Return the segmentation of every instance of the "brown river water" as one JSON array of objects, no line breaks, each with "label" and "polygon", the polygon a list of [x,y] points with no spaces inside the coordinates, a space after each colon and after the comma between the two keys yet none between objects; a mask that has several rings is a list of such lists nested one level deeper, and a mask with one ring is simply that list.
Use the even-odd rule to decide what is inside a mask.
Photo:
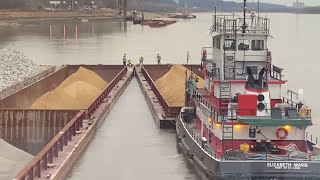
[{"label": "brown river water", "polygon": [[[187,51],[191,54],[191,63],[199,63],[201,47],[211,46],[211,39],[209,35],[209,30],[212,20],[212,14],[208,13],[197,14],[197,19],[189,20],[178,20],[178,23],[162,28],[150,28],[123,22],[119,20],[91,20],[86,23],[74,20],[54,21],[50,22],[24,23],[20,26],[0,28],[0,47],[13,46],[39,64],[122,64],[122,54],[127,52],[127,57],[137,63],[140,56],[144,56],[146,65],[156,63],[156,53],[160,53],[164,63],[185,63]],[[173,131],[166,131],[157,129],[136,80],[133,80],[115,105],[112,111],[100,128],[90,144],[66,179],[115,179],[119,180],[130,179],[162,179],[171,180],[187,179],[196,180],[201,178],[197,176],[192,166],[186,162],[186,158],[182,155],[176,146],[175,135]],[[320,106],[319,85],[320,81],[318,76],[320,56],[318,50],[320,38],[320,26],[318,22],[320,15],[272,14],[266,14],[271,20],[271,33],[273,37],[269,42],[268,47],[272,52],[274,64],[285,69],[285,75],[288,80],[286,88],[302,88],[306,99],[312,109],[314,127],[308,130],[319,137],[320,126],[319,121],[320,111],[316,109]]]}]

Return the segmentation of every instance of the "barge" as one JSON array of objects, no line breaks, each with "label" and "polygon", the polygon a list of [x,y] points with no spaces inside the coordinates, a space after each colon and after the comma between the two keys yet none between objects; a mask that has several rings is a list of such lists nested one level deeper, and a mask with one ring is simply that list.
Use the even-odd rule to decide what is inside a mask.
[{"label": "barge", "polygon": [[[166,128],[175,129],[175,122],[176,118],[179,114],[182,107],[174,107],[169,105],[165,100],[163,96],[157,87],[155,82],[160,78],[164,76],[170,69],[174,65],[168,64],[164,65],[144,65],[140,67],[135,67],[136,75],[137,79],[143,93],[150,109],[153,115],[155,122],[159,128]],[[202,77],[201,71],[199,71],[200,65],[182,65],[190,70],[201,77]]]},{"label": "barge", "polygon": [[186,80],[186,105],[181,110],[176,122],[177,139],[179,147],[183,149],[188,158],[192,160],[197,168],[209,179],[315,179],[319,179],[320,159],[319,147],[315,146],[306,139],[305,132],[307,127],[312,125],[311,110],[304,103],[301,91],[296,92],[288,90],[288,97],[282,97],[282,86],[287,82],[283,76],[283,69],[272,64],[271,53],[266,45],[270,34],[270,21],[266,18],[246,16],[246,0],[244,0],[244,16],[232,18],[214,16],[214,22],[211,33],[213,41],[213,47],[202,49],[201,62],[201,69],[205,77],[205,88],[201,89],[196,86],[197,79],[191,74]]},{"label": "barge", "polygon": [[[133,76],[133,68],[120,65],[103,65],[65,65],[54,72],[28,86],[24,87],[19,91],[0,100],[1,107],[0,112],[1,125],[0,132],[1,139],[3,139],[10,144],[26,152],[35,156],[32,161],[28,164],[19,172],[15,178],[20,180],[31,179],[63,179],[94,134],[101,123],[107,115],[115,102],[121,94]],[[43,95],[54,89],[65,80],[73,75],[80,67],[90,70],[98,75],[108,83],[95,100],[87,107],[83,109],[34,109],[30,108],[33,102]]]}]

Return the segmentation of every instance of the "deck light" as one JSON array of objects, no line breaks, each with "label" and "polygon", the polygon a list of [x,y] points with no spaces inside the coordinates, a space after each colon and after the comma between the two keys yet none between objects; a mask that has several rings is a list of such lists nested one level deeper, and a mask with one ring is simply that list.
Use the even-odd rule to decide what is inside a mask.
[{"label": "deck light", "polygon": [[221,126],[221,124],[220,123],[216,123],[215,127],[216,125],[216,128],[220,128]]},{"label": "deck light", "polygon": [[287,131],[291,130],[291,126],[287,125],[283,127],[285,128],[284,129],[288,130]]}]

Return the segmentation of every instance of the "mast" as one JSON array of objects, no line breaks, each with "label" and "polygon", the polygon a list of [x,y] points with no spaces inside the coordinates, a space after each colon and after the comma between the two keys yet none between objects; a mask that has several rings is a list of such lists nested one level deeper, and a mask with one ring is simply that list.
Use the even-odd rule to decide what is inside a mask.
[{"label": "mast", "polygon": [[246,22],[246,9],[247,7],[246,6],[247,0],[244,0],[243,15],[244,16],[243,19],[244,25],[243,23],[242,29],[242,33],[246,33],[246,27],[247,29]]},{"label": "mast", "polygon": [[258,20],[260,16],[260,0],[258,0],[258,4],[257,2],[258,6]]}]

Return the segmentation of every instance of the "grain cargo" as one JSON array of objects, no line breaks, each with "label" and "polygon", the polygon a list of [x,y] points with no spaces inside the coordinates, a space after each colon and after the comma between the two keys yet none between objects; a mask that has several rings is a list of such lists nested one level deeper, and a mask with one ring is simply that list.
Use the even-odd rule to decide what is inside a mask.
[{"label": "grain cargo", "polygon": [[[164,98],[167,104],[172,107],[181,107],[185,105],[185,92],[184,94],[185,89],[186,71],[186,67],[185,67],[181,65],[175,64],[170,69],[164,76],[158,79],[155,83],[159,91]],[[197,76],[199,80],[197,84],[199,89],[204,87],[204,80],[198,76]],[[187,70],[187,76],[191,75],[192,72],[188,69]]]},{"label": "grain cargo", "polygon": [[32,104],[31,108],[34,109],[86,109],[103,91],[108,84],[106,81],[105,81],[98,75],[94,72],[82,67],[80,67],[77,72],[71,75],[60,84],[57,88],[53,90],[48,92],[39,98]]}]

